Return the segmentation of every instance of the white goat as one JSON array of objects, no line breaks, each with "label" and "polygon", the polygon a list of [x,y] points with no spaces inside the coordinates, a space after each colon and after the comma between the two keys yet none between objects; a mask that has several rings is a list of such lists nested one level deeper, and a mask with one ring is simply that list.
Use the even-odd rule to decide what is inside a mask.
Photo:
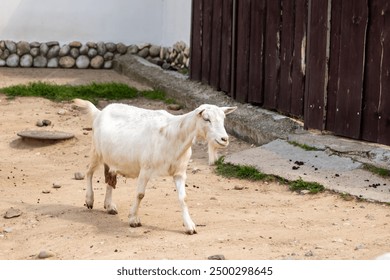
[{"label": "white goat", "polygon": [[92,177],[94,172],[100,164],[104,164],[107,187],[104,206],[110,214],[117,214],[117,207],[112,201],[112,190],[116,184],[116,174],[131,178],[138,178],[135,202],[130,211],[130,227],[137,227],[141,225],[138,213],[140,203],[145,194],[145,188],[149,180],[154,176],[172,176],[177,190],[185,227],[188,234],[196,233],[196,226],[190,216],[185,200],[186,194],[185,189],[186,171],[188,163],[192,153],[191,146],[196,137],[207,139],[209,147],[224,147],[228,146],[228,136],[224,127],[224,116],[234,111],[237,107],[220,107],[205,104],[186,114],[178,116],[174,116],[163,110],[156,111],[143,109],[123,104],[110,104],[101,111],[88,101],[76,99],[75,104],[81,107],[87,108],[93,120],[93,141],[90,165],[87,174],[86,206],[91,209],[94,202],[94,195],[92,185]]}]

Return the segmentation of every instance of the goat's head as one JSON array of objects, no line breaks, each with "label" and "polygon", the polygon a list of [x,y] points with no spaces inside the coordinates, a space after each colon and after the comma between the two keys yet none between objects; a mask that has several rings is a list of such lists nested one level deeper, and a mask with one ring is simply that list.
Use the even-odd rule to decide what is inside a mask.
[{"label": "goat's head", "polygon": [[197,114],[199,118],[198,125],[198,137],[205,139],[208,143],[209,164],[214,164],[218,157],[217,150],[220,148],[224,148],[228,146],[229,142],[229,138],[224,126],[225,115],[232,113],[238,107],[219,107],[214,105],[204,104],[196,109]]}]

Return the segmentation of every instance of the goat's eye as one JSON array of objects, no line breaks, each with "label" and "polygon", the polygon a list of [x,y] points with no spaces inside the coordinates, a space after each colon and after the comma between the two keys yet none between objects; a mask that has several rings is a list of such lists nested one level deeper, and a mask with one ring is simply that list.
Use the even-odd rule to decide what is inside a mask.
[{"label": "goat's eye", "polygon": [[211,123],[211,120],[207,118],[203,118],[204,120],[205,121]]}]

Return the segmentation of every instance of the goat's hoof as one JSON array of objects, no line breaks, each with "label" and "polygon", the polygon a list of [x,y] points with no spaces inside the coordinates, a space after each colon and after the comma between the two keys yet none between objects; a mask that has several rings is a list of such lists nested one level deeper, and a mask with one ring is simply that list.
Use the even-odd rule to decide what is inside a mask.
[{"label": "goat's hoof", "polygon": [[93,209],[93,205],[90,205],[86,203],[86,204],[83,205],[85,206],[89,209]]},{"label": "goat's hoof", "polygon": [[108,212],[107,213],[111,215],[115,215],[119,213],[118,212],[116,209],[111,209],[106,211]]},{"label": "goat's hoof", "polygon": [[142,225],[139,218],[137,217],[132,217],[134,218],[130,218],[130,227],[138,227],[142,226]]},{"label": "goat's hoof", "polygon": [[143,225],[139,222],[137,223],[130,223],[130,227],[134,227],[133,228],[137,227],[141,227]]},{"label": "goat's hoof", "polygon": [[118,211],[115,205],[111,205],[113,206],[104,206],[105,209],[107,209],[107,213],[111,215],[115,215],[118,214]]},{"label": "goat's hoof", "polygon": [[197,231],[195,230],[188,230],[185,232],[189,235],[197,234]]}]

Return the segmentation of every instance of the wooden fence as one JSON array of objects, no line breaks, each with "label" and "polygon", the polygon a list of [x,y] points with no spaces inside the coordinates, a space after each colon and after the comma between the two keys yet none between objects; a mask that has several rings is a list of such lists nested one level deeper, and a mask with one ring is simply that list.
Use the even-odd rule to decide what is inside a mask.
[{"label": "wooden fence", "polygon": [[390,145],[390,1],[386,0],[192,0],[192,25],[190,78],[212,86],[241,102],[253,103],[265,108],[303,119],[306,128],[331,131],[337,135]]}]

